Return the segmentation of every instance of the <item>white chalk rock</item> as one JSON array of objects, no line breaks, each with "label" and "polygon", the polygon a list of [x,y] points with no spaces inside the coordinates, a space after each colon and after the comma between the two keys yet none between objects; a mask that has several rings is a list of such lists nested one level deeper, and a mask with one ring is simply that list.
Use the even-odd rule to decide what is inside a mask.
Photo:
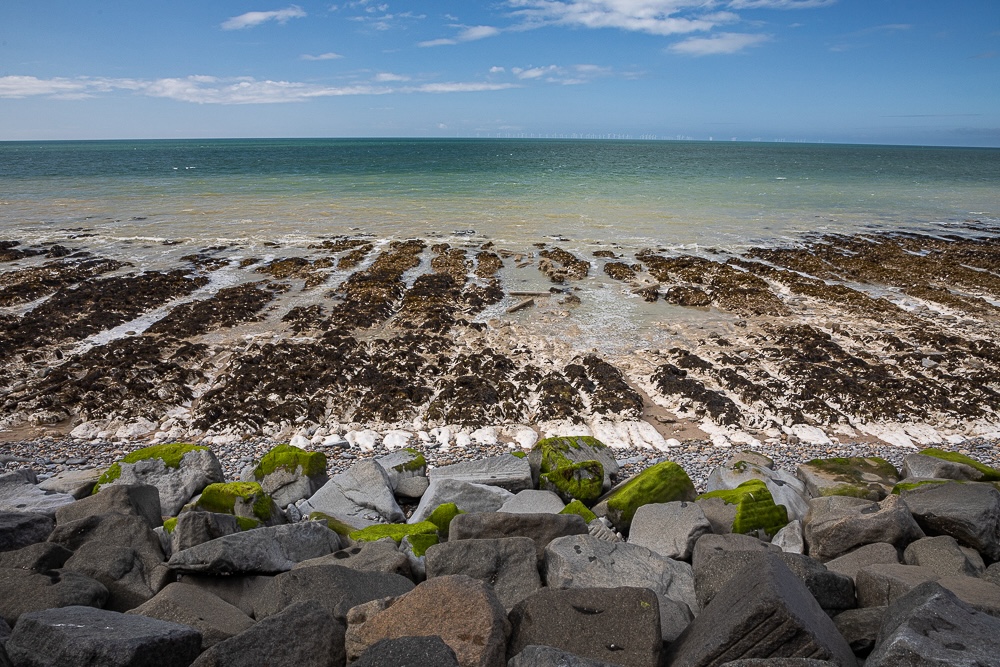
[{"label": "white chalk rock", "polygon": [[311,444],[310,440],[305,436],[301,434],[296,434],[290,439],[289,443],[290,445],[301,449],[305,449],[307,447]]},{"label": "white chalk rock", "polygon": [[437,443],[439,449],[444,450],[449,447],[452,439],[452,430],[448,427],[438,427],[431,429],[430,436],[433,442]]},{"label": "white chalk rock", "polygon": [[158,424],[141,417],[137,421],[122,425],[115,431],[114,438],[118,440],[134,440],[146,435],[157,429]]},{"label": "white chalk rock", "polygon": [[380,438],[379,434],[373,430],[368,429],[361,431],[350,431],[345,435],[345,439],[350,443],[352,447],[356,448],[363,452],[368,453],[372,452],[378,443]]},{"label": "white chalk rock", "polygon": [[538,441],[538,434],[531,428],[527,426],[517,426],[512,433],[512,438],[523,450],[530,450]]},{"label": "white chalk rock", "polygon": [[827,435],[822,430],[817,427],[806,424],[794,424],[790,427],[785,428],[786,434],[797,436],[801,442],[812,445],[821,446],[831,446],[833,443]]},{"label": "white chalk rock", "polygon": [[496,445],[498,442],[497,428],[490,426],[477,429],[471,433],[471,439],[478,444],[485,446],[489,446]]},{"label": "white chalk rock", "polygon": [[70,436],[75,439],[90,440],[98,437],[99,433],[106,428],[107,422],[103,420],[84,421],[78,425],[70,432]]},{"label": "white chalk rock", "polygon": [[391,430],[383,437],[383,445],[387,450],[392,451],[408,446],[413,436],[410,432],[403,430]]},{"label": "white chalk rock", "polygon": [[455,446],[463,449],[468,448],[472,443],[472,439],[470,434],[464,432],[460,432],[455,435]]}]

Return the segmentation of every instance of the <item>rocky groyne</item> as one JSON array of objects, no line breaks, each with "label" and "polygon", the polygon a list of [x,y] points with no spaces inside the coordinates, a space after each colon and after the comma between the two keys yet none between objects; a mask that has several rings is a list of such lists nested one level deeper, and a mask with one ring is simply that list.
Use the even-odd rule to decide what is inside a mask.
[{"label": "rocky groyne", "polygon": [[0,665],[239,665],[580,666],[795,665],[1000,665],[1000,471],[971,456],[935,447],[907,453],[897,465],[876,456],[815,458],[786,469],[759,451],[731,449],[697,487],[685,467],[667,456],[631,468],[599,439],[575,435],[542,439],[528,449],[431,466],[417,449],[400,448],[338,468],[318,449],[279,444],[246,464],[237,479],[227,476],[214,451],[205,445],[172,443],[139,448],[98,469],[63,471],[40,482],[30,467],[0,474]]}]

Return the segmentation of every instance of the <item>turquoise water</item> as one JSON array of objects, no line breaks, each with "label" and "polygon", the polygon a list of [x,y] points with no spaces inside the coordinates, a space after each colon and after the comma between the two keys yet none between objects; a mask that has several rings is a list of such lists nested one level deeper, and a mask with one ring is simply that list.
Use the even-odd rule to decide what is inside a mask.
[{"label": "turquoise water", "polygon": [[1000,219],[1000,150],[874,146],[652,141],[467,140],[371,140],[223,140],[0,143],[0,236],[30,241],[65,237],[67,229],[82,230],[108,242],[139,238],[304,243],[321,236],[368,233],[383,237],[447,237],[461,231],[464,237],[525,245],[556,236],[579,242],[616,242],[630,248],[651,245],[674,247],[706,246],[738,248],[760,243],[793,241],[811,232],[852,232],[864,230],[959,230],[995,227]]}]

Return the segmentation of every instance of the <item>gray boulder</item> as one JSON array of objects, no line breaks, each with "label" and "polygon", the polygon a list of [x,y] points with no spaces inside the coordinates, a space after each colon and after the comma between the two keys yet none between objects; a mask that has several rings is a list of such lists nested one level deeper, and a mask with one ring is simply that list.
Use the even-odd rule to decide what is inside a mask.
[{"label": "gray boulder", "polygon": [[525,537],[512,537],[497,539],[467,539],[437,544],[428,548],[425,555],[426,575],[428,579],[439,576],[462,574],[486,582],[492,585],[500,602],[507,610],[539,589],[542,585],[538,570],[535,544],[532,539]]},{"label": "gray boulder", "polygon": [[398,481],[394,490],[397,497],[406,500],[419,500],[427,490],[429,486],[429,481],[426,476],[420,476],[416,477],[409,477],[401,479]]},{"label": "gray boulder", "polygon": [[285,572],[274,577],[255,605],[255,615],[259,619],[276,614],[292,604],[306,600],[317,600],[339,621],[346,621],[348,611],[353,607],[376,599],[400,596],[414,589],[413,581],[396,574],[355,570],[337,565],[320,565]]},{"label": "gray boulder", "polygon": [[221,465],[213,452],[205,447],[191,448],[182,455],[178,465],[168,465],[163,458],[152,454],[159,450],[151,447],[141,451],[149,451],[152,455],[132,463],[119,461],[120,475],[117,479],[102,485],[101,490],[110,484],[151,485],[157,488],[160,498],[161,511],[166,516],[176,516],[183,506],[210,484],[225,481]]},{"label": "gray boulder", "polygon": [[714,469],[706,482],[706,491],[731,490],[743,483],[755,479],[763,481],[771,494],[775,504],[785,506],[790,520],[801,520],[808,511],[808,506],[804,484],[792,475],[741,459],[736,459]]},{"label": "gray boulder", "polygon": [[52,516],[59,507],[72,503],[76,500],[72,495],[60,493],[47,493],[36,486],[36,478],[33,472],[29,470],[19,470],[11,472],[0,474],[0,512],[37,513]]},{"label": "gray boulder", "polygon": [[145,667],[186,667],[194,661],[201,649],[201,634],[190,627],[160,620],[87,607],[73,606],[30,613],[21,617],[6,647],[13,663],[19,667]]},{"label": "gray boulder", "polygon": [[101,541],[90,541],[80,546],[63,566],[65,570],[79,573],[97,580],[107,588],[108,596],[103,607],[115,611],[123,612],[138,606],[152,598],[167,582],[170,572],[158,562],[153,564],[136,549],[130,546],[121,546]]},{"label": "gray boulder", "polygon": [[865,545],[857,549],[825,563],[826,567],[831,571],[846,575],[853,579],[861,569],[872,565],[887,564],[900,564],[899,552],[894,545],[882,542],[877,542],[872,544]]},{"label": "gray boulder", "polygon": [[881,564],[866,567],[860,570],[855,577],[858,606],[864,607],[887,606],[914,588],[929,581],[937,581],[941,577],[930,568],[900,564]]},{"label": "gray boulder", "polygon": [[952,592],[960,599],[979,611],[986,613],[993,616],[1000,617],[1000,586],[983,580],[977,577],[951,575],[940,578],[937,583]]},{"label": "gray boulder", "polygon": [[571,535],[584,535],[588,533],[587,525],[579,515],[571,514],[564,515],[542,514],[518,514],[479,512],[458,515],[451,521],[449,529],[449,541],[468,539],[487,539],[513,537],[528,537],[534,540],[538,562],[542,562],[545,556],[545,548],[553,539]]},{"label": "gray boulder", "polygon": [[711,527],[700,506],[694,502],[677,501],[669,503],[654,503],[641,506],[637,509],[633,518],[628,539],[629,543],[645,547],[667,558],[691,561],[695,543],[702,535],[711,532]]},{"label": "gray boulder", "polygon": [[876,643],[879,629],[888,607],[868,607],[866,608],[848,609],[834,616],[833,620],[838,630],[848,643],[856,656],[865,657],[869,655]]},{"label": "gray boulder", "polygon": [[617,666],[607,662],[581,657],[572,653],[548,646],[529,645],[507,662],[507,667],[615,667]]},{"label": "gray boulder", "polygon": [[191,667],[257,667],[261,665],[299,667],[339,667],[345,664],[344,643],[344,626],[334,618],[324,606],[312,599],[292,605],[278,613],[262,620],[240,633],[213,646],[200,655]]},{"label": "gray boulder", "polygon": [[395,500],[388,476],[381,466],[373,460],[364,460],[354,465],[345,472],[335,475],[312,496],[297,505],[304,516],[317,511],[336,518],[359,529],[379,523],[403,523],[407,518]]},{"label": "gray boulder", "polygon": [[917,522],[930,535],[949,535],[955,538],[959,544],[975,549],[989,562],[1000,560],[1000,491],[991,484],[970,482],[952,482],[944,484],[929,484],[901,491],[901,495]]},{"label": "gray boulder", "polygon": [[242,632],[253,625],[253,620],[239,609],[203,589],[178,583],[173,583],[168,585],[150,600],[128,612],[129,613],[176,623],[192,627],[202,634],[202,647],[207,648]]},{"label": "gray boulder", "polygon": [[282,508],[312,496],[328,481],[326,456],[322,453],[306,451],[292,445],[278,445],[265,454],[260,463],[251,473],[246,481],[257,481],[278,507]]},{"label": "gray boulder", "polygon": [[336,551],[341,547],[338,535],[322,522],[307,521],[299,523],[260,528],[221,537],[173,554],[168,562],[168,567],[181,573],[232,574],[272,574],[290,570],[296,563],[312,558],[316,558]]},{"label": "gray boulder", "polygon": [[958,462],[947,461],[941,458],[917,453],[906,455],[903,460],[902,475],[904,479],[946,479],[970,481],[976,481],[982,479],[983,473],[971,466]]},{"label": "gray boulder", "polygon": [[816,498],[810,501],[810,510],[804,521],[804,533],[809,555],[821,561],[831,560],[863,545],[878,542],[887,542],[901,549],[911,542],[925,536],[907,506],[897,495],[890,495],[880,502],[845,496],[833,496]]},{"label": "gray boulder", "polygon": [[39,542],[21,548],[15,551],[0,552],[0,569],[13,569],[32,570],[42,572],[62,568],[66,561],[72,556],[73,552],[59,545],[47,542]]},{"label": "gray boulder", "polygon": [[240,528],[236,515],[199,511],[188,511],[179,514],[173,529],[169,534],[171,546],[170,553],[175,553],[215,539],[240,532]]},{"label": "gray boulder", "polygon": [[60,525],[92,516],[114,512],[142,517],[152,530],[163,524],[158,489],[149,485],[136,485],[118,484],[102,488],[99,493],[60,508],[55,512],[56,522]]},{"label": "gray boulder", "polygon": [[667,558],[638,545],[606,542],[586,534],[554,539],[545,549],[545,582],[551,588],[585,588],[600,587],[613,588],[627,586],[650,588],[658,597],[662,636],[667,640],[672,640],[687,626],[698,607],[694,576],[691,566],[686,563]]},{"label": "gray boulder", "polygon": [[384,667],[391,665],[410,667],[459,667],[459,663],[454,651],[438,636],[422,636],[418,637],[403,637],[379,641],[365,650],[356,661],[351,663],[353,667]]},{"label": "gray boulder", "polygon": [[533,447],[527,458],[535,481],[539,478],[540,473],[562,465],[574,464],[595,460],[601,463],[604,472],[603,489],[607,492],[612,486],[611,478],[617,474],[620,467],[611,449],[595,438],[580,436],[567,436],[540,439]]},{"label": "gray boulder", "polygon": [[90,496],[100,476],[106,471],[102,468],[92,468],[80,470],[67,470],[59,472],[38,484],[38,488],[48,493],[69,494],[78,500]]},{"label": "gray boulder", "polygon": [[379,572],[396,574],[408,578],[412,577],[408,558],[397,547],[393,541],[389,539],[372,542],[362,542],[321,557],[307,560],[297,563],[292,570],[320,565],[337,565],[365,572]]},{"label": "gray boulder", "polygon": [[879,633],[876,647],[867,660],[866,667],[920,667],[941,666],[970,667],[1000,667],[1000,619],[978,612],[936,583],[929,582],[915,588],[899,598],[889,607]]},{"label": "gray boulder", "polygon": [[259,606],[262,598],[269,586],[274,576],[262,575],[236,575],[222,576],[191,574],[185,574],[178,577],[178,583],[196,587],[213,595],[235,607],[248,616],[255,617],[255,607]]},{"label": "gray boulder", "polygon": [[17,550],[29,545],[45,541],[56,525],[51,515],[41,513],[0,511],[0,553]]},{"label": "gray boulder", "polygon": [[701,569],[707,567],[710,561],[721,554],[733,551],[755,551],[781,553],[781,549],[776,546],[749,535],[731,534],[717,535],[709,533],[699,538],[692,553],[692,565],[694,569]]},{"label": "gray boulder", "polygon": [[501,506],[498,511],[510,513],[541,513],[558,514],[566,505],[559,496],[552,491],[527,489],[518,492]]},{"label": "gray boulder", "polygon": [[73,571],[61,570],[38,572],[28,570],[4,569],[0,572],[0,617],[13,627],[20,616],[27,613],[53,608],[75,606],[103,607],[108,597],[108,591],[101,583],[91,578]]},{"label": "gray boulder", "polygon": [[981,578],[995,584],[1000,585],[1000,562],[994,563],[987,567]]},{"label": "gray boulder", "polygon": [[552,647],[596,662],[639,667],[659,667],[663,644],[660,634],[659,609],[656,596],[647,588],[622,587],[618,588],[582,588],[563,590],[544,588],[515,606],[509,614],[512,630],[507,653],[513,658],[532,646]]},{"label": "gray boulder", "polygon": [[427,466],[424,456],[416,450],[411,448],[402,448],[375,459],[378,464],[383,468],[387,475],[390,483],[390,488],[399,495],[399,484],[405,480],[410,480],[418,478],[426,478]]},{"label": "gray boulder", "polygon": [[811,498],[834,496],[848,496],[878,501],[890,494],[894,486],[899,480],[899,473],[889,462],[876,457],[852,457],[848,458],[814,459],[798,466],[796,470],[797,477],[804,483],[807,495]]},{"label": "gray boulder", "polygon": [[466,461],[429,470],[427,475],[432,484],[435,480],[451,479],[476,484],[500,487],[513,493],[533,488],[531,469],[528,460],[507,454]]},{"label": "gray boulder", "polygon": [[426,519],[440,504],[453,503],[466,513],[485,512],[496,512],[508,500],[513,497],[512,493],[500,487],[469,483],[458,480],[445,478],[432,480],[407,523],[417,523]]},{"label": "gray boulder", "polygon": [[791,572],[778,555],[765,554],[763,558],[750,564],[735,574],[730,581],[670,647],[665,663],[675,667],[726,663],[733,660],[752,658],[775,658],[805,656],[837,663],[843,667],[856,666],[856,660],[848,644],[802,582]]},{"label": "gray boulder", "polygon": [[985,567],[982,559],[976,551],[961,547],[952,536],[936,536],[923,538],[911,543],[904,551],[903,557],[905,564],[927,567],[942,577],[949,576],[970,576],[977,577],[983,574]]},{"label": "gray boulder", "polygon": [[795,520],[790,522],[776,533],[770,543],[778,547],[784,552],[788,553],[803,554],[806,549],[803,529],[801,521]]}]

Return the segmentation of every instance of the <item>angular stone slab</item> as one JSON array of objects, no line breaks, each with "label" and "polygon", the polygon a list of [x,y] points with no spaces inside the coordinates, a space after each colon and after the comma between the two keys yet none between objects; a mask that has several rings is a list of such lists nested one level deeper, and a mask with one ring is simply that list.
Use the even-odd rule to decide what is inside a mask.
[{"label": "angular stone slab", "polygon": [[543,589],[516,605],[509,615],[512,630],[507,653],[513,658],[530,646],[549,646],[585,658],[603,663],[639,667],[659,667],[662,651],[659,611],[656,596],[647,588],[622,587],[616,588]]},{"label": "angular stone slab", "polygon": [[735,457],[734,459],[713,470],[706,483],[706,492],[720,490],[733,490],[743,483],[754,479],[762,481],[767,487],[773,499],[774,503],[785,506],[790,520],[802,520],[809,509],[805,493],[805,486],[801,481],[782,471],[776,471],[769,467]]},{"label": "angular stone slab", "polygon": [[91,516],[114,512],[142,517],[152,529],[162,525],[161,507],[158,490],[152,485],[137,485],[117,484],[103,488],[96,494],[60,508],[56,512],[56,522],[61,525]]},{"label": "angular stone slab", "polygon": [[201,648],[201,635],[194,628],[165,621],[86,607],[75,606],[29,613],[22,616],[5,648],[15,665],[29,667],[56,666],[131,667],[188,667],[198,655]]},{"label": "angular stone slab", "polygon": [[0,569],[0,617],[12,627],[21,615],[46,609],[73,606],[83,606],[102,607],[109,596],[107,589],[97,581],[89,577],[72,571],[58,570],[41,573],[28,570]]},{"label": "angular stone slab", "polygon": [[349,610],[353,607],[376,599],[400,596],[414,589],[413,581],[396,574],[355,570],[337,565],[321,565],[293,570],[275,576],[266,589],[262,591],[255,607],[255,614],[258,619],[276,614],[292,604],[306,600],[315,600],[323,604],[334,617],[341,621],[345,621]]},{"label": "angular stone slab", "polygon": [[253,625],[253,620],[237,608],[203,589],[178,583],[171,583],[150,600],[126,613],[139,615],[189,626],[198,630],[202,636],[202,647],[207,648],[238,634]]},{"label": "angular stone slab", "polygon": [[497,512],[504,503],[515,495],[499,487],[468,483],[453,479],[437,479],[430,483],[408,523],[417,523],[426,519],[439,505],[453,503],[461,510],[468,513],[487,512]]},{"label": "angular stone slab", "polygon": [[90,496],[96,483],[105,470],[97,468],[90,469],[62,471],[39,483],[38,488],[49,493],[69,494],[78,500]]},{"label": "angular stone slab", "polygon": [[178,583],[193,586],[208,592],[242,611],[246,615],[255,617],[255,609],[264,592],[269,586],[273,576],[263,575],[236,575],[222,576],[191,574],[179,575]]},{"label": "angular stone slab", "polygon": [[735,534],[716,535],[709,533],[699,538],[696,543],[692,555],[692,565],[695,570],[707,567],[711,560],[722,554],[733,551],[764,551],[776,553],[782,552],[778,547],[752,536]]},{"label": "angular stone slab", "polygon": [[335,475],[312,496],[298,505],[304,516],[316,511],[335,517],[357,528],[362,528],[379,523],[401,523],[407,520],[394,497],[389,478],[384,469],[375,460],[364,460],[354,465],[345,472]]},{"label": "angular stone slab", "polygon": [[854,579],[860,570],[871,565],[888,564],[900,564],[897,548],[891,544],[881,542],[877,542],[872,544],[868,544],[835,559],[826,562],[825,564],[829,570],[848,576]]},{"label": "angular stone slab", "polygon": [[252,480],[260,483],[262,488],[280,508],[312,496],[328,481],[326,456],[320,452],[310,452],[288,444],[276,446],[264,455],[252,474]]},{"label": "angular stone slab", "polygon": [[855,577],[858,605],[862,607],[886,606],[916,587],[929,581],[936,581],[942,577],[929,568],[900,564],[880,564],[866,567],[860,570]]},{"label": "angular stone slab", "polygon": [[541,563],[544,558],[546,546],[554,539],[570,535],[581,535],[588,534],[587,524],[580,515],[522,514],[478,512],[458,515],[451,521],[449,529],[449,541],[468,539],[487,539],[513,537],[528,537],[534,540],[538,562]]},{"label": "angular stone slab", "polygon": [[982,559],[976,551],[960,547],[955,538],[948,535],[922,538],[910,544],[904,552],[904,562],[909,565],[914,565],[926,567],[943,577],[948,576],[968,576],[977,577],[983,574],[985,567]]},{"label": "angular stone slab", "polygon": [[58,508],[75,502],[75,498],[69,494],[55,493],[49,494],[35,486],[35,475],[30,471],[15,471],[7,473],[0,474],[0,512],[37,513],[53,516]]},{"label": "angular stone slab", "polygon": [[499,600],[507,610],[539,589],[542,585],[538,570],[535,542],[526,536],[496,539],[466,539],[438,544],[428,548],[425,554],[426,577],[430,579],[439,576],[462,574],[491,584]]},{"label": "angular stone slab", "polygon": [[702,535],[711,532],[711,526],[700,506],[692,502],[676,501],[678,502],[649,504],[639,507],[633,518],[628,539],[629,543],[645,547],[668,558],[691,561],[695,544]]},{"label": "angular stone slab", "polygon": [[902,549],[911,542],[925,536],[906,504],[898,495],[890,495],[880,502],[844,496],[833,496],[817,498],[810,501],[810,510],[804,522],[804,533],[809,555],[821,561],[831,560],[864,545],[879,542],[886,542]]},{"label": "angular stone slab", "polygon": [[557,514],[565,508],[565,504],[559,496],[551,491],[529,489],[518,492],[501,506],[498,511],[510,513],[544,513]]},{"label": "angular stone slab", "polygon": [[215,539],[240,532],[238,520],[234,515],[215,512],[195,511],[187,511],[178,515],[176,523],[170,535],[171,545],[171,553],[179,552]]},{"label": "angular stone slab", "polygon": [[47,542],[39,542],[14,551],[0,552],[0,569],[13,569],[32,570],[42,572],[62,568],[66,561],[72,556],[73,552],[59,545]]},{"label": "angular stone slab", "polygon": [[[109,469],[109,475],[118,465],[119,477],[103,483],[101,489],[109,485],[151,485],[157,488],[160,498],[161,510],[165,516],[175,516],[193,497],[210,484],[225,481],[222,467],[214,453],[206,447],[173,443],[164,445],[156,445],[139,450],[127,456]],[[125,462],[136,457],[143,457],[133,462]]]},{"label": "angular stone slab", "polygon": [[458,659],[454,652],[439,636],[424,636],[422,637],[402,637],[395,639],[387,639],[379,641],[364,651],[351,667],[385,667],[391,665],[406,665],[406,667],[459,667]]},{"label": "angular stone slab", "polygon": [[54,529],[56,523],[51,516],[43,513],[23,512],[0,512],[0,552],[5,552],[17,550],[32,544],[45,541]]},{"label": "angular stone slab", "polygon": [[119,546],[104,541],[92,540],[80,546],[62,568],[93,578],[108,589],[108,597],[103,607],[109,610],[123,612],[138,606],[149,600],[165,585],[169,572],[160,561],[152,561],[130,546]]},{"label": "angular stone slab", "polygon": [[432,484],[435,480],[452,479],[469,483],[500,487],[514,493],[533,487],[530,465],[526,459],[513,456],[509,454],[466,461],[429,470],[427,475]]},{"label": "angular stone slab", "polygon": [[617,666],[603,661],[584,658],[569,652],[547,646],[531,645],[526,647],[519,653],[508,661],[507,667],[615,667]]},{"label": "angular stone slab", "polygon": [[929,582],[915,588],[895,601],[888,609],[879,633],[878,643],[866,662],[866,667],[928,666],[933,665],[964,667],[997,667],[1000,663],[1000,619],[976,611],[936,583]]},{"label": "angular stone slab", "polygon": [[311,558],[315,558],[337,551],[341,546],[339,536],[322,522],[307,521],[299,523],[260,528],[222,537],[173,554],[167,564],[173,570],[185,573],[228,574],[272,574],[289,570],[297,563]]},{"label": "angular stone slab", "polygon": [[389,479],[392,490],[398,494],[400,481],[420,477],[425,478],[427,470],[426,458],[418,451],[410,448],[402,448],[387,455],[374,459],[384,469]]},{"label": "angular stone slab", "polygon": [[905,456],[903,461],[902,474],[904,481],[910,478],[927,479],[946,479],[972,481],[977,481],[983,478],[983,473],[971,466],[958,462],[949,461],[936,457],[918,453]]},{"label": "angular stone slab", "polygon": [[338,565],[352,569],[367,572],[380,572],[397,574],[407,578],[411,578],[411,571],[408,558],[397,547],[391,540],[381,540],[373,542],[362,542],[350,547],[336,551],[328,555],[296,563],[292,570],[320,565]]},{"label": "angular stone slab", "polygon": [[862,657],[867,656],[874,648],[882,621],[886,613],[887,607],[868,607],[866,608],[850,609],[837,614],[833,619],[837,628],[847,641],[855,655]]},{"label": "angular stone slab", "polygon": [[752,658],[809,657],[835,662],[844,667],[852,667],[857,664],[850,647],[804,585],[776,555],[766,555],[762,559],[746,567],[736,574],[669,649],[666,664],[676,667],[719,665],[733,660]]},{"label": "angular stone slab", "polygon": [[1000,491],[991,484],[971,482],[950,482],[945,484],[924,485],[916,488],[901,491],[900,495],[918,523],[929,534],[950,535],[963,545],[975,549],[989,562],[1000,560]]},{"label": "angular stone slab", "polygon": [[877,457],[853,457],[843,458],[814,459],[798,466],[795,473],[804,484],[809,497],[814,498],[833,496],[847,496],[861,498],[877,502],[891,493],[892,489],[899,480],[899,473],[889,462]]}]

